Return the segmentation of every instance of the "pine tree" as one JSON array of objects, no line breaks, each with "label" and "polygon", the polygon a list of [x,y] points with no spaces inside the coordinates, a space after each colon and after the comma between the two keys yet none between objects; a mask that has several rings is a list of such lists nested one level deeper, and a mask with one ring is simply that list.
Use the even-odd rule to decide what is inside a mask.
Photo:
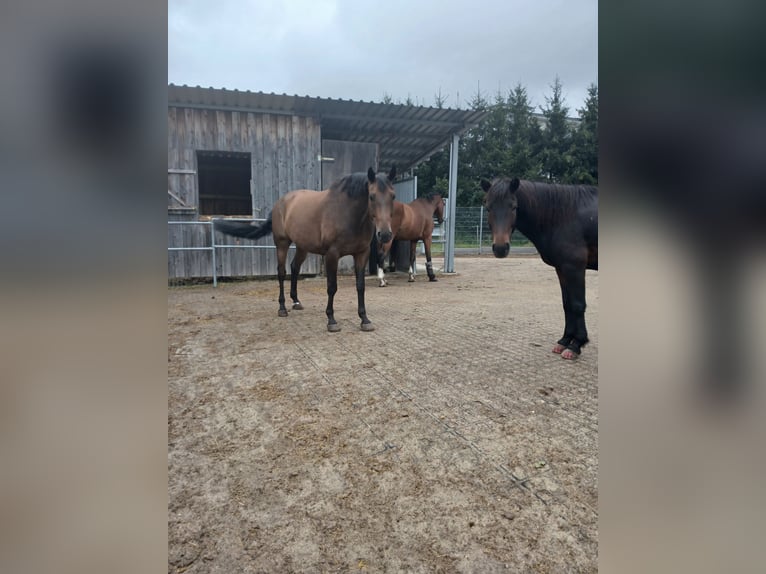
[{"label": "pine tree", "polygon": [[547,107],[541,107],[542,113],[546,120],[546,126],[542,135],[543,148],[541,157],[542,163],[543,176],[552,182],[563,182],[568,174],[571,161],[569,153],[571,148],[571,133],[567,118],[569,110],[565,103],[562,91],[562,83],[557,75],[552,87],[552,95],[546,98]]},{"label": "pine tree", "polygon": [[442,95],[441,87],[439,87],[439,91],[434,96],[434,103],[435,107],[440,109],[444,108],[448,98],[448,95]]},{"label": "pine tree", "polygon": [[578,110],[580,122],[574,133],[570,153],[573,162],[568,179],[573,183],[598,184],[598,86],[592,83],[588,89],[588,95],[583,108]]},{"label": "pine tree", "polygon": [[508,120],[508,143],[509,149],[508,158],[503,167],[503,173],[508,176],[534,180],[539,178],[541,173],[540,150],[542,137],[539,123],[533,114],[534,108],[531,104],[525,87],[518,83],[509,94],[507,102]]}]

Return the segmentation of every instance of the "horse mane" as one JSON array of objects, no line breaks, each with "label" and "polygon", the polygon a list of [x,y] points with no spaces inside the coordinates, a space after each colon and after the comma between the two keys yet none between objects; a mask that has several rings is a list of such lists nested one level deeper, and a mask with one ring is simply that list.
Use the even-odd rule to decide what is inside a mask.
[{"label": "horse mane", "polygon": [[[367,196],[368,192],[368,180],[367,173],[359,173],[347,175],[336,181],[330,186],[329,191],[335,193],[345,193],[349,198],[354,199]],[[385,187],[388,185],[387,178],[385,175],[377,175],[377,181],[379,186]]]},{"label": "horse mane", "polygon": [[422,199],[427,201],[430,202],[436,197],[442,197],[440,193],[438,192],[429,192],[428,194],[417,199]]},{"label": "horse mane", "polygon": [[[541,183],[525,180],[521,180],[519,187],[515,192],[519,200],[520,208],[525,208],[536,221],[543,225],[553,225],[570,217],[580,209],[589,205],[598,197],[598,190],[597,186],[581,185],[570,185],[546,183]],[[511,178],[501,178],[500,187],[496,187],[494,193],[496,199],[504,199],[512,194],[510,187]]]}]

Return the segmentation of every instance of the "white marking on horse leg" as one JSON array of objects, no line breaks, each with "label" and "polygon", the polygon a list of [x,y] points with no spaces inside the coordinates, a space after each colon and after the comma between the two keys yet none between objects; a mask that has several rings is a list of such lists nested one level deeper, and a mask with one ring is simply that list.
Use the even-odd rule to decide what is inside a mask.
[{"label": "white marking on horse leg", "polygon": [[380,283],[380,287],[386,286],[387,282],[385,281],[383,269],[379,267],[377,272]]}]

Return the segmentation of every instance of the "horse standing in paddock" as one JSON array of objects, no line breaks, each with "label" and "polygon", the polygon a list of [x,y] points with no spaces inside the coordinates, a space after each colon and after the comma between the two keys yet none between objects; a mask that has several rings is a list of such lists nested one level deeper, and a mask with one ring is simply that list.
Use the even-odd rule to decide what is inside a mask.
[{"label": "horse standing in paddock", "polygon": [[373,233],[382,244],[392,239],[391,222],[395,193],[392,183],[396,175],[394,167],[387,176],[376,175],[372,167],[366,173],[353,174],[342,178],[323,191],[299,190],[291,191],[277,201],[265,222],[256,226],[245,223],[218,221],[214,227],[229,235],[251,239],[257,239],[272,233],[277,248],[279,291],[279,316],[286,317],[288,312],[285,306],[284,285],[288,249],[294,242],[296,250],[291,266],[291,285],[290,294],[294,310],[304,309],[297,296],[297,281],[301,266],[308,253],[323,255],[325,259],[328,301],[326,311],[328,319],[327,330],[334,333],[341,330],[334,317],[333,301],[337,288],[337,274],[339,257],[352,254],[354,258],[358,299],[358,314],[361,319],[361,331],[371,331],[375,328],[367,316],[364,302],[365,272],[370,253],[370,245]]},{"label": "horse standing in paddock", "polygon": [[486,193],[485,200],[493,240],[492,249],[495,257],[504,258],[509,254],[511,234],[516,227],[535,245],[543,261],[556,269],[561,289],[565,318],[565,333],[552,350],[566,359],[575,359],[588,340],[584,314],[586,308],[585,287],[585,269],[598,269],[598,188],[594,186],[545,184],[506,178],[498,178],[490,182],[482,179],[481,185]]},{"label": "horse standing in paddock", "polygon": [[434,225],[433,218],[437,218],[440,225],[443,221],[444,211],[444,199],[439,193],[431,193],[424,197],[418,198],[407,204],[395,201],[391,225],[393,236],[392,240],[379,244],[378,255],[379,264],[378,269],[379,286],[383,288],[387,284],[383,268],[386,255],[389,255],[389,264],[391,257],[391,248],[393,239],[410,240],[410,254],[409,281],[414,282],[416,252],[417,242],[423,240],[427,262],[426,267],[429,281],[437,281],[432,267],[431,256],[431,247]]}]

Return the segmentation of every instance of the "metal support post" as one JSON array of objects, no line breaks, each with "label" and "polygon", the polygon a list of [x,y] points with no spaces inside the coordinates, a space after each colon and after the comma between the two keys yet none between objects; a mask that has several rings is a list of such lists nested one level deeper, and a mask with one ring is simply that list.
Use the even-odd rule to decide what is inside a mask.
[{"label": "metal support post", "polygon": [[450,158],[448,188],[448,208],[449,218],[447,222],[447,241],[445,245],[445,272],[450,273],[454,273],[455,235],[455,223],[457,183],[459,135],[453,134],[452,141],[450,147]]}]

